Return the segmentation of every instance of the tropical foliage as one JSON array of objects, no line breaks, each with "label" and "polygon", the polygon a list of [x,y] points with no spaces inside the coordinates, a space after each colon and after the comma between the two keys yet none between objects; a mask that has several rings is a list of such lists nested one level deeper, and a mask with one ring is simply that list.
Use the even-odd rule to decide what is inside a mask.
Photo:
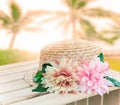
[{"label": "tropical foliage", "polygon": [[[13,0],[11,1],[13,2],[10,2],[9,6],[10,14],[8,14],[4,12],[1,9],[0,12],[0,29],[6,30],[7,32],[7,34],[12,34],[12,37],[10,43],[9,48],[12,49],[15,41],[16,37],[21,30],[34,31],[40,28],[35,24],[33,23],[36,23],[34,22],[35,20],[33,19],[37,19],[35,18],[44,12],[42,11],[29,11],[26,13],[24,15],[22,10],[17,3]],[[34,26],[32,25],[30,24],[33,24],[35,25]]]},{"label": "tropical foliage", "polygon": [[[98,7],[96,8],[88,8],[89,3],[90,3],[96,0],[62,0],[64,4],[68,7],[68,11],[47,11],[43,10],[35,11],[28,11],[28,12],[23,14],[23,12],[22,10],[17,3],[13,0],[12,0],[9,5],[9,7],[10,13],[8,14],[0,10],[0,29],[4,29],[7,30],[8,34],[11,34],[12,36],[9,47],[10,48],[12,49],[15,41],[16,37],[21,30],[34,31],[40,27],[40,25],[45,24],[43,23],[57,21],[57,25],[61,27],[66,35],[69,29],[70,30],[72,34],[72,38],[78,38],[90,40],[102,40],[111,44],[120,37],[120,30],[119,32],[120,25],[120,21],[119,20],[120,14],[115,13]],[[110,30],[106,30],[98,31],[96,27],[91,21],[91,19],[97,19],[99,18],[107,18],[112,19],[115,23],[115,24]],[[43,14],[47,16],[48,17],[43,18],[40,23],[39,26],[34,24],[34,26],[32,25],[37,17],[43,15]]]},{"label": "tropical foliage", "polygon": [[[69,29],[71,29],[72,37],[74,38],[78,38],[90,40],[96,40],[94,39],[101,40],[102,40],[109,43],[112,43],[120,37],[120,31],[115,28],[111,28],[113,27],[112,25],[110,30],[106,30],[98,31],[96,27],[92,22],[91,19],[96,19],[100,18],[101,19],[105,18],[113,20],[114,22],[118,23],[118,19],[116,19],[116,17],[120,17],[120,15],[111,11],[107,10],[105,10],[99,7],[89,8],[88,9],[88,5],[94,1],[96,0],[62,0],[64,4],[68,7],[68,12],[62,11],[51,12],[51,16],[40,23],[52,22],[57,20],[58,21],[57,24],[58,26],[62,26],[63,29],[65,34],[67,33]],[[111,34],[112,32],[112,36]]]}]

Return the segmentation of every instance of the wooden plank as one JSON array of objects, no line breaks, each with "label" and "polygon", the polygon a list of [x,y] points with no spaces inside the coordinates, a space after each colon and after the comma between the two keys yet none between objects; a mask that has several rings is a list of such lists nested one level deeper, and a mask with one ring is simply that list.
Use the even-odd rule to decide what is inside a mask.
[{"label": "wooden plank", "polygon": [[19,102],[12,104],[9,105],[61,105],[71,103],[76,101],[79,100],[85,99],[87,97],[95,96],[93,94],[87,95],[89,94],[80,93],[75,95],[71,94],[65,95],[61,95],[49,94],[41,96],[27,100]]},{"label": "wooden plank", "polygon": [[35,97],[39,95],[40,95],[40,93],[34,92],[32,92],[33,87],[28,88],[24,89],[23,89],[16,91],[3,94],[0,95],[0,105],[8,105],[16,102],[21,101]]},{"label": "wooden plank", "polygon": [[89,98],[88,97],[88,101],[89,105],[102,105],[102,100],[101,102],[102,98],[100,95],[97,95]]},{"label": "wooden plank", "polygon": [[29,83],[28,85],[24,80],[16,80],[18,81],[14,81],[9,83],[9,82],[4,84],[0,84],[0,94],[9,92],[21,89],[29,87]]},{"label": "wooden plank", "polygon": [[[49,94],[41,96],[34,98],[19,102],[12,104],[9,105],[59,105],[71,103],[77,101],[78,101],[78,105],[79,105],[80,101],[81,100],[85,99],[89,97],[96,96],[94,94],[90,94],[90,95],[82,93],[80,93],[75,95],[71,94],[65,95],[61,95]],[[118,89],[120,89],[120,88],[116,87],[113,87],[109,89],[112,91]],[[83,101],[84,104],[83,105],[87,103],[85,102],[87,101]],[[108,104],[103,104],[106,105],[110,105]],[[109,104],[112,105],[116,105],[114,104]],[[115,97],[114,98],[115,100]],[[87,104],[88,105],[88,102]]]},{"label": "wooden plank", "polygon": [[6,69],[19,67],[32,64],[37,64],[35,63],[39,64],[39,59],[35,60],[32,60],[23,62],[10,64],[6,65],[0,66],[0,70]]},{"label": "wooden plank", "polygon": [[115,91],[111,91],[109,94],[105,94],[104,97],[103,101],[103,105],[120,105],[120,90],[113,90]]},{"label": "wooden plank", "polygon": [[116,86],[112,87],[109,87],[109,91],[112,91],[120,89],[120,87],[114,87]]},{"label": "wooden plank", "polygon": [[71,102],[73,103],[65,104],[68,105],[75,105],[75,102]]},{"label": "wooden plank", "polygon": [[3,83],[10,82],[11,81],[15,81],[19,79],[23,79],[26,72],[18,72],[20,73],[16,73],[11,75],[12,74],[8,75],[0,76],[0,84]]},{"label": "wooden plank", "polygon": [[87,101],[89,100],[86,99],[81,100],[77,101],[77,104],[75,105],[87,105]]},{"label": "wooden plank", "polygon": [[10,74],[9,75],[11,74],[12,76],[12,74],[26,71],[33,70],[37,70],[38,68],[38,64],[34,64],[33,66],[32,64],[28,66],[23,66],[15,68],[12,68],[4,70],[0,70],[0,76],[6,75]]},{"label": "wooden plank", "polygon": [[2,86],[2,82],[3,83],[19,80],[17,79],[23,79],[25,72],[21,72],[16,74],[10,75],[0,76],[0,83]]}]

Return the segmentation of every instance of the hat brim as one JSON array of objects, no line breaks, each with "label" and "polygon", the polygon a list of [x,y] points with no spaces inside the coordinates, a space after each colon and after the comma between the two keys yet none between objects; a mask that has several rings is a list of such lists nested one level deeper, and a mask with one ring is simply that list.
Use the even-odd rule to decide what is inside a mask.
[{"label": "hat brim", "polygon": [[30,86],[35,87],[37,86],[37,82],[36,84],[33,80],[33,78],[37,72],[37,70],[32,71],[34,70],[27,72],[26,72],[24,76],[24,79]]}]

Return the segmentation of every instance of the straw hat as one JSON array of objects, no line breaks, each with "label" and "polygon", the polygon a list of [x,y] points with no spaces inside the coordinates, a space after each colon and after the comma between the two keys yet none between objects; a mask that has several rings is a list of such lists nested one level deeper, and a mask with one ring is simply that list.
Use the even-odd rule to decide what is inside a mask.
[{"label": "straw hat", "polygon": [[93,58],[98,56],[101,52],[101,47],[97,44],[96,43],[85,40],[74,39],[74,40],[72,39],[68,39],[70,40],[65,40],[53,43],[50,44],[42,48],[40,54],[40,65],[39,65],[41,69],[41,65],[45,63],[50,63],[52,61],[59,59],[63,57],[65,58],[69,58],[73,60],[74,61],[79,61],[80,59],[91,60]]},{"label": "straw hat", "polygon": [[[52,43],[42,48],[40,53],[40,57],[39,70],[41,70],[42,66],[42,64],[47,63],[49,63],[55,60],[57,60],[63,57],[65,58],[69,58],[73,60],[73,62],[75,61],[79,61],[81,59],[89,60],[93,59],[93,58],[98,56],[102,51],[102,48],[97,44],[93,42],[85,40],[73,39],[75,40],[71,39],[68,39],[70,40],[64,40],[57,42]],[[25,74],[25,78],[26,82],[28,82],[30,85],[35,86],[37,85],[32,81],[32,79],[36,73],[38,71],[36,70],[34,71],[32,71]],[[117,78],[118,81],[119,79],[120,73],[116,72],[112,70],[109,71],[112,73],[112,77]]]},{"label": "straw hat", "polygon": [[[85,40],[73,39],[67,39],[69,40],[64,40],[57,42],[52,43],[43,47],[41,50],[40,55],[40,59],[39,70],[41,70],[42,64],[46,63],[50,63],[50,62],[63,57],[66,58],[70,58],[74,61],[79,61],[81,59],[91,60],[92,58],[96,57],[100,54],[101,50],[101,47],[97,44],[93,42]],[[35,86],[37,85],[32,81],[32,79],[36,73],[38,71],[36,70],[34,71],[30,71],[26,73],[24,77],[25,81],[29,83],[30,85]]]}]

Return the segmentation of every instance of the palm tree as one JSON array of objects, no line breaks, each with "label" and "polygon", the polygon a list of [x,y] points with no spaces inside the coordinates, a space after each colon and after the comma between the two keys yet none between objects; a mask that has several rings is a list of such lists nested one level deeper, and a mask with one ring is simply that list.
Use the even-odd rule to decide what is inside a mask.
[{"label": "palm tree", "polygon": [[9,15],[2,11],[0,11],[0,29],[4,29],[7,30],[8,34],[12,33],[10,34],[12,34],[11,42],[10,40],[9,48],[12,49],[17,35],[20,31],[24,29],[25,30],[33,31],[38,29],[39,27],[37,26],[31,27],[30,24],[34,23],[34,18],[38,17],[36,16],[41,16],[39,15],[45,12],[43,11],[29,11],[25,14],[23,16],[22,10],[15,1],[12,0],[12,3],[11,1],[9,6],[10,14],[11,15]]},{"label": "palm tree", "polygon": [[[72,38],[79,38],[91,40],[96,40],[94,39],[102,40],[109,43],[113,43],[114,41],[120,37],[120,31],[112,29],[111,30],[107,30],[97,31],[95,26],[94,25],[90,20],[91,19],[106,18],[111,19],[115,21],[118,16],[120,17],[120,15],[116,13],[106,10],[103,9],[98,7],[96,8],[88,8],[89,3],[90,3],[96,0],[63,0],[63,3],[68,7],[69,11],[67,12],[61,11],[51,12],[52,17],[43,20],[41,23],[45,23],[52,20],[53,21],[57,20],[59,21],[58,24],[59,26],[62,25],[63,30],[66,31],[70,28],[72,29],[71,34],[72,32]],[[104,35],[108,35],[111,31],[113,35],[110,37]]]}]

